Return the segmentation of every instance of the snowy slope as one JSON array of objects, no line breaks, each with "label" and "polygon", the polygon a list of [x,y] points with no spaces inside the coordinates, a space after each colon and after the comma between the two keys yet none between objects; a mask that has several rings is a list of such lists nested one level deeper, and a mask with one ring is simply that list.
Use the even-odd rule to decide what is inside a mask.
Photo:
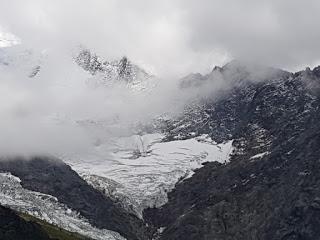
[{"label": "snowy slope", "polygon": [[117,233],[107,230],[94,228],[82,217],[80,217],[78,213],[73,211],[57,201],[56,197],[24,189],[20,184],[20,179],[8,173],[0,173],[0,204],[2,205],[18,211],[27,213],[41,219],[65,229],[71,232],[76,232],[94,239],[101,240],[121,240],[125,239]]},{"label": "snowy slope", "polygon": [[232,140],[218,145],[206,136],[185,140],[166,142],[161,141],[163,137],[161,134],[150,134],[142,136],[134,135],[129,137],[115,138],[92,148],[86,155],[82,155],[64,156],[64,160],[85,179],[96,188],[102,191],[107,195],[123,203],[124,207],[136,213],[141,217],[142,210],[147,207],[154,206],[158,207],[164,204],[167,200],[167,192],[171,190],[178,181],[191,176],[194,169],[201,167],[203,162],[212,161],[217,161],[223,163],[228,162],[230,154],[232,150]]}]

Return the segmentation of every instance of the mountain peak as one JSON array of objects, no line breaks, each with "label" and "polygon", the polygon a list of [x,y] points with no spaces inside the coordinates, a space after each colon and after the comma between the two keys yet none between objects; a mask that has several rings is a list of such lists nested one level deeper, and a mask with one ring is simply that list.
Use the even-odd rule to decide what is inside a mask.
[{"label": "mountain peak", "polygon": [[217,71],[221,72],[222,71],[222,67],[218,66],[214,66],[213,70],[211,71],[213,72]]},{"label": "mountain peak", "polygon": [[116,82],[123,83],[130,87],[134,87],[140,89],[145,89],[151,84],[147,83],[153,76],[149,74],[144,70],[130,61],[127,56],[123,56],[120,60],[115,60],[110,62],[103,59],[94,53],[87,49],[81,49],[78,55],[75,59],[76,63],[86,71],[94,76],[99,74],[99,78],[95,78],[95,85],[101,85],[108,86]]},{"label": "mountain peak", "polygon": [[313,73],[318,77],[320,77],[320,65],[318,66],[313,69]]},{"label": "mountain peak", "polygon": [[[223,66],[224,67],[215,66],[211,72],[205,75],[197,74],[190,74],[185,77],[181,79],[180,87],[184,88],[191,87],[196,87],[200,86],[206,82],[211,81],[218,79],[224,79],[222,80],[229,83],[233,86],[244,84],[248,82],[259,82],[267,80],[272,80],[276,79],[285,78],[293,74],[292,73],[276,68],[266,66],[257,64],[251,62],[234,59]],[[320,66],[319,68],[319,75],[320,73]]]}]

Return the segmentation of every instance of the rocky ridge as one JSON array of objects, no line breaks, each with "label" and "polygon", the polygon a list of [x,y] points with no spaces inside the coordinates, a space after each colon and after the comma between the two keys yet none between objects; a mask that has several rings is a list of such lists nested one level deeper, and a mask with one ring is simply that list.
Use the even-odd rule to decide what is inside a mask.
[{"label": "rocky ridge", "polygon": [[[159,239],[268,239],[318,239],[320,216],[318,202],[320,195],[319,153],[320,135],[319,120],[320,116],[319,105],[319,67],[295,73],[282,72],[262,81],[238,81],[222,96],[213,100],[207,98],[202,100],[198,107],[199,111],[189,111],[172,123],[168,124],[167,133],[168,139],[174,138],[179,128],[179,137],[188,138],[191,131],[197,134],[207,133],[218,142],[232,138],[235,149],[229,164],[207,163],[191,178],[179,183],[169,195],[169,200],[167,204],[158,209],[145,210],[145,219],[161,230],[161,234],[157,234]],[[229,65],[219,70],[223,77]]]}]

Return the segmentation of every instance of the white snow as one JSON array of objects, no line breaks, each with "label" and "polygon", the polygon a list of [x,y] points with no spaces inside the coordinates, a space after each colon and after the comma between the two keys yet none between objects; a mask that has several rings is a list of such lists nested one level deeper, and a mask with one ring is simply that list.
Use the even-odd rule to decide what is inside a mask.
[{"label": "white snow", "polygon": [[0,173],[0,204],[21,212],[27,213],[35,217],[39,218],[69,231],[78,233],[93,239],[102,240],[125,240],[118,233],[104,229],[98,229],[90,225],[86,219],[82,217],[80,217],[78,213],[68,208],[64,205],[58,202],[58,201],[55,197],[37,192],[31,191],[23,188],[20,184],[21,180],[17,177],[14,176],[9,173]]},{"label": "white snow", "polygon": [[252,160],[258,159],[264,157],[264,156],[269,154],[271,152],[265,151],[267,152],[260,153],[255,155],[249,158]]},{"label": "white snow", "polygon": [[217,161],[223,163],[229,162],[229,155],[232,150],[232,140],[221,144],[217,144],[208,137],[203,136],[186,140],[180,140],[168,142],[160,142],[163,137],[161,134],[149,134],[144,136],[135,135],[128,137],[116,138],[92,148],[92,151],[85,155],[64,157],[64,160],[68,163],[90,183],[97,188],[104,191],[107,195],[122,201],[141,217],[141,213],[143,209],[149,206],[162,206],[167,200],[167,192],[170,191],[179,180],[192,176],[194,170],[202,166],[202,163],[208,161]]}]

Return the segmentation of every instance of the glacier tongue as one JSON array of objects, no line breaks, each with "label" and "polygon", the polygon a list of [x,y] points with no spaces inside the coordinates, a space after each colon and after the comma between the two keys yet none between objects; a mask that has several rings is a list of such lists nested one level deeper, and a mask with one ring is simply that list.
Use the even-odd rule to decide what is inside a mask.
[{"label": "glacier tongue", "polygon": [[90,225],[86,219],[80,216],[77,212],[73,211],[57,201],[55,197],[37,192],[31,191],[23,188],[20,184],[21,182],[19,178],[14,176],[9,173],[0,173],[0,204],[11,208],[20,212],[23,212],[46,221],[59,227],[67,230],[71,232],[75,232],[93,239],[102,240],[125,240],[120,234],[106,229],[98,229]]},{"label": "glacier tongue", "polygon": [[147,207],[158,207],[167,202],[167,192],[171,190],[178,181],[191,176],[194,170],[202,166],[202,162],[213,161],[217,161],[223,163],[228,162],[230,154],[232,150],[232,140],[218,145],[207,136],[202,136],[186,140],[180,140],[168,142],[162,142],[163,135],[159,134],[148,134],[143,136],[135,135],[128,137],[115,138],[92,148],[86,155],[81,155],[65,156],[64,160],[69,164],[90,184],[108,196],[121,203],[129,210],[141,217],[143,209]]}]

